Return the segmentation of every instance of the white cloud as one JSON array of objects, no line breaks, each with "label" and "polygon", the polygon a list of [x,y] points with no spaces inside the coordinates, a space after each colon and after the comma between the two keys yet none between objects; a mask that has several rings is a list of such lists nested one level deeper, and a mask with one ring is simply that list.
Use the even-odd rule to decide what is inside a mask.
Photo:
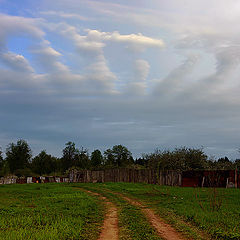
[{"label": "white cloud", "polygon": [[115,82],[117,78],[114,73],[112,73],[107,65],[107,61],[103,55],[99,55],[96,59],[96,61],[87,68],[87,73],[85,76],[88,80],[88,84],[90,89],[93,89],[101,92],[110,93],[116,93],[115,84]]},{"label": "white cloud", "polygon": [[13,70],[15,71],[26,72],[34,72],[33,68],[30,65],[28,61],[28,60],[25,59],[24,56],[16,54],[11,52],[6,52],[8,53],[0,53],[0,59],[5,65],[9,67]]},{"label": "white cloud", "polygon": [[156,39],[145,36],[140,33],[136,34],[123,35],[119,34],[120,33],[116,31],[112,33],[106,33],[102,32],[102,36],[103,40],[108,41],[123,43],[129,44],[128,45],[128,47],[137,50],[143,50],[147,48],[152,47],[162,48],[164,47],[164,43],[163,40],[159,39]]},{"label": "white cloud", "polygon": [[74,42],[76,49],[80,51],[85,51],[89,53],[98,54],[102,52],[102,48],[106,45],[100,41],[95,39],[96,38],[92,36],[94,35],[84,36],[80,35],[77,30],[76,27],[65,24],[60,24],[57,28],[56,30],[59,31],[64,36],[70,39]]},{"label": "white cloud", "polygon": [[63,24],[56,25],[54,31],[59,31],[60,34],[72,41],[76,49],[78,55],[86,61],[88,57],[90,64],[82,70],[86,73],[81,76],[84,80],[84,85],[82,86],[86,93],[97,93],[95,94],[104,93],[116,93],[115,86],[115,82],[117,78],[113,72],[109,68],[106,60],[103,53],[103,48],[105,45],[102,41],[101,33],[97,31],[89,31],[87,35],[83,36],[78,33],[76,27],[61,23]]},{"label": "white cloud", "polygon": [[50,46],[48,45],[42,44],[32,48],[31,52],[34,54],[38,64],[43,67],[44,70],[48,73],[52,73],[56,72],[60,73],[67,72],[69,71],[68,67],[62,63],[58,60],[62,55],[62,54],[58,52]]},{"label": "white cloud", "polygon": [[147,84],[146,80],[149,72],[150,67],[149,63],[145,60],[141,59],[139,59],[135,61],[133,71],[134,69],[134,77],[125,87],[126,94],[132,97],[139,96],[144,96],[146,93]]},{"label": "white cloud", "polygon": [[177,95],[181,94],[191,83],[190,83],[186,81],[186,77],[192,72],[197,63],[199,59],[199,55],[190,54],[192,55],[187,56],[184,62],[179,66],[169,73],[167,77],[159,81],[155,86],[153,92],[161,98],[172,98]]},{"label": "white cloud", "polygon": [[15,101],[18,94],[22,95],[23,99],[25,94],[27,96],[32,94],[36,95],[40,92],[42,93],[47,92],[46,80],[43,75],[39,75],[35,73],[27,71],[18,71],[14,68],[15,69],[1,69],[0,67],[0,90],[1,94],[6,96],[6,101],[10,100],[9,96],[13,96],[12,100]]},{"label": "white cloud", "polygon": [[141,33],[135,34],[121,35],[118,31],[112,32],[103,32],[96,30],[88,30],[88,39],[93,40],[91,39],[95,39],[99,41],[108,41],[127,44],[127,47],[134,50],[144,50],[147,48],[155,47],[158,48],[162,48],[164,47],[164,43],[162,39],[156,39],[142,35]]},{"label": "white cloud", "polygon": [[[240,28],[238,23],[240,19],[239,3],[235,1],[193,1],[171,0],[155,1],[151,10],[140,5],[129,8],[130,1],[123,1],[123,4],[114,4],[102,1],[83,1],[88,5],[95,5],[96,22],[87,23],[82,15],[75,14],[73,8],[84,11],[83,4],[79,7],[76,1],[64,1],[65,5],[60,0],[50,4],[61,7],[41,13],[54,22],[57,15],[65,21],[72,19],[82,22],[72,21],[73,27],[65,23],[53,23],[37,19],[0,15],[0,28],[1,60],[9,69],[0,69],[0,104],[3,134],[12,131],[12,136],[34,134],[45,140],[50,137],[53,142],[66,141],[70,138],[89,146],[105,144],[109,146],[117,141],[135,148],[139,151],[150,151],[160,145],[165,147],[195,143],[198,146],[204,145],[221,148],[225,144],[230,150],[239,140],[239,102],[239,70],[240,42],[238,35]],[[44,74],[39,74],[30,67],[35,66],[25,54],[15,53],[7,49],[8,38],[22,35],[34,39],[30,50]],[[216,61],[216,67],[210,74],[206,72],[207,77],[200,78],[196,70],[202,60],[194,53],[205,52],[214,56]],[[167,59],[177,64],[176,53],[187,58],[174,68],[174,64],[155,60],[165,61],[165,56],[171,56]],[[158,81],[153,87],[152,92],[147,91],[153,74],[157,75]],[[175,69],[168,73],[163,67],[169,64]],[[91,121],[94,117],[102,120],[93,126]],[[163,36],[167,45],[163,52],[159,52],[165,45],[159,35]],[[129,54],[129,51],[120,51],[125,47],[136,52]],[[17,124],[16,129],[11,129],[16,124],[8,124],[11,119]],[[145,53],[140,52],[154,47],[155,53],[151,50]],[[58,43],[48,41],[45,39],[57,39]],[[70,39],[68,47],[63,44]],[[191,80],[193,72],[197,75]],[[119,86],[125,86],[120,92]],[[45,34],[42,29],[47,29]],[[158,59],[155,55],[161,55]],[[43,126],[47,126],[44,131]]]},{"label": "white cloud", "polygon": [[41,54],[53,57],[58,57],[62,56],[62,54],[56,51],[56,50],[49,46],[44,46],[46,47],[42,47],[35,49],[32,50],[33,53]]},{"label": "white cloud", "polygon": [[26,18],[22,17],[0,14],[0,42],[2,45],[1,47],[5,46],[5,41],[7,41],[7,38],[14,36],[19,36],[33,37],[38,39],[42,39],[45,34],[43,31],[36,26],[39,19]]},{"label": "white cloud", "polygon": [[65,24],[60,24],[59,26],[60,32],[66,37],[72,39],[75,43],[77,49],[85,51],[94,52],[101,52],[103,48],[106,44],[106,42],[113,42],[126,44],[129,49],[142,51],[143,50],[154,47],[159,48],[164,48],[164,43],[162,39],[157,39],[145,36],[140,33],[136,34],[121,35],[118,31],[112,32],[102,32],[98,30],[87,29],[87,35],[80,35],[76,28],[76,27]]}]

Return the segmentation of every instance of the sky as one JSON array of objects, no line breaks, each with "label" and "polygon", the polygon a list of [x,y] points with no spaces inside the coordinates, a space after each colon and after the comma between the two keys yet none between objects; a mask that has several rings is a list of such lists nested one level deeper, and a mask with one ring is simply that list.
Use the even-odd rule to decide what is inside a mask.
[{"label": "sky", "polygon": [[25,139],[29,144],[35,156],[43,149],[56,156],[60,156],[66,142],[73,141],[79,147],[87,148],[90,152],[96,149],[104,150],[118,144],[128,147],[135,157],[140,157],[142,153],[149,153],[157,149],[172,149],[183,146],[201,148],[210,156],[220,157],[227,156],[231,159],[239,158],[237,150],[240,146],[240,78],[240,24],[240,2],[236,0],[121,0],[103,0],[99,1],[89,0],[0,0],[0,145],[3,151],[10,142],[15,142],[19,139]]}]

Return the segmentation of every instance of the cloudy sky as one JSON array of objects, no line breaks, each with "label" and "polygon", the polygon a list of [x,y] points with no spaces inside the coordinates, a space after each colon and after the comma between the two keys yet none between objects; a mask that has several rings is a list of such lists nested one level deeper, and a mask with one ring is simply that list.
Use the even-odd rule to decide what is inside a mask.
[{"label": "cloudy sky", "polygon": [[233,159],[238,157],[237,149],[240,145],[240,61],[240,0],[234,0],[114,0],[40,0],[0,0],[0,145],[4,151],[7,144],[21,138],[28,141],[35,155],[43,149],[59,157],[66,141],[74,141],[78,147],[86,147],[91,151],[97,148],[103,150],[117,144],[124,144],[138,157],[157,148],[166,149],[180,146],[203,147],[206,153],[218,157],[226,155]]}]

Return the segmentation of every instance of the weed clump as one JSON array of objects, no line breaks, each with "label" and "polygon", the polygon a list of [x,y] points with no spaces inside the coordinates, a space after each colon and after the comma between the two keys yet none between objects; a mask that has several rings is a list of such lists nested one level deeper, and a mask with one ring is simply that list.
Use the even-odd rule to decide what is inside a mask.
[{"label": "weed clump", "polygon": [[212,212],[219,211],[221,208],[223,203],[224,197],[224,195],[219,193],[219,191],[215,188],[209,188],[207,192],[207,196],[206,198],[206,193],[204,198],[201,197],[201,195],[200,191],[195,190],[195,197],[196,201],[200,207],[203,211],[208,211]]}]

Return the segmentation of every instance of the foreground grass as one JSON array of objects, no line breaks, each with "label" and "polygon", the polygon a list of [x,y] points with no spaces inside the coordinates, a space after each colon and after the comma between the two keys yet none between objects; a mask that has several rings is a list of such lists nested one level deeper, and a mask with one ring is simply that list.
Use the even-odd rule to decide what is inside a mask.
[{"label": "foreground grass", "polygon": [[108,191],[105,191],[108,189],[102,188],[102,184],[72,184],[72,186],[77,188],[79,187],[95,192],[99,193],[107,198],[115,204],[118,208],[119,222],[119,226],[120,240],[131,240],[129,239],[138,240],[160,240],[163,239],[159,237],[156,232],[142,213],[140,209],[136,207],[131,205],[120,197],[119,196]]},{"label": "foreground grass", "polygon": [[[149,207],[153,209],[170,223],[174,225],[178,230],[183,232],[193,239],[208,239],[208,237],[201,236],[196,230],[197,229],[202,230],[209,234],[213,239],[240,239],[240,211],[239,207],[240,203],[240,193],[239,189],[217,189],[215,193],[213,189],[202,188],[188,188],[172,187],[143,184],[121,183],[105,183],[103,184],[95,184],[95,187],[102,189],[107,189],[112,191],[126,194],[143,202]],[[213,204],[217,205],[218,202],[220,206],[220,209],[213,209]]]},{"label": "foreground grass", "polygon": [[[85,239],[92,240],[97,239],[103,220],[104,210],[104,206],[101,200],[96,197],[89,195],[77,188],[83,188],[98,192],[104,195],[111,201],[116,204],[119,210],[119,216],[120,236],[121,240],[133,239],[140,240],[146,239],[151,240],[155,240],[160,239],[141,212],[139,208],[132,206],[118,195],[113,193],[123,193],[142,202],[150,208],[154,209],[156,212],[179,230],[192,239],[210,239],[209,234],[212,238],[219,239],[240,239],[240,193],[239,189],[217,189],[217,193],[212,189],[201,188],[203,189],[171,187],[143,184],[122,183],[74,184],[57,184],[51,183],[46,184],[4,185],[0,185],[0,239],[20,239]],[[212,209],[215,203],[216,207],[219,202],[219,209]],[[202,235],[200,231],[207,232],[207,236]]]},{"label": "foreground grass", "polygon": [[97,239],[103,219],[104,212],[102,203],[96,197],[90,196],[83,192],[79,191],[75,191],[67,185],[59,184],[25,184],[23,185],[0,185],[0,238],[5,240],[9,239],[13,240],[30,239],[65,239]]}]

